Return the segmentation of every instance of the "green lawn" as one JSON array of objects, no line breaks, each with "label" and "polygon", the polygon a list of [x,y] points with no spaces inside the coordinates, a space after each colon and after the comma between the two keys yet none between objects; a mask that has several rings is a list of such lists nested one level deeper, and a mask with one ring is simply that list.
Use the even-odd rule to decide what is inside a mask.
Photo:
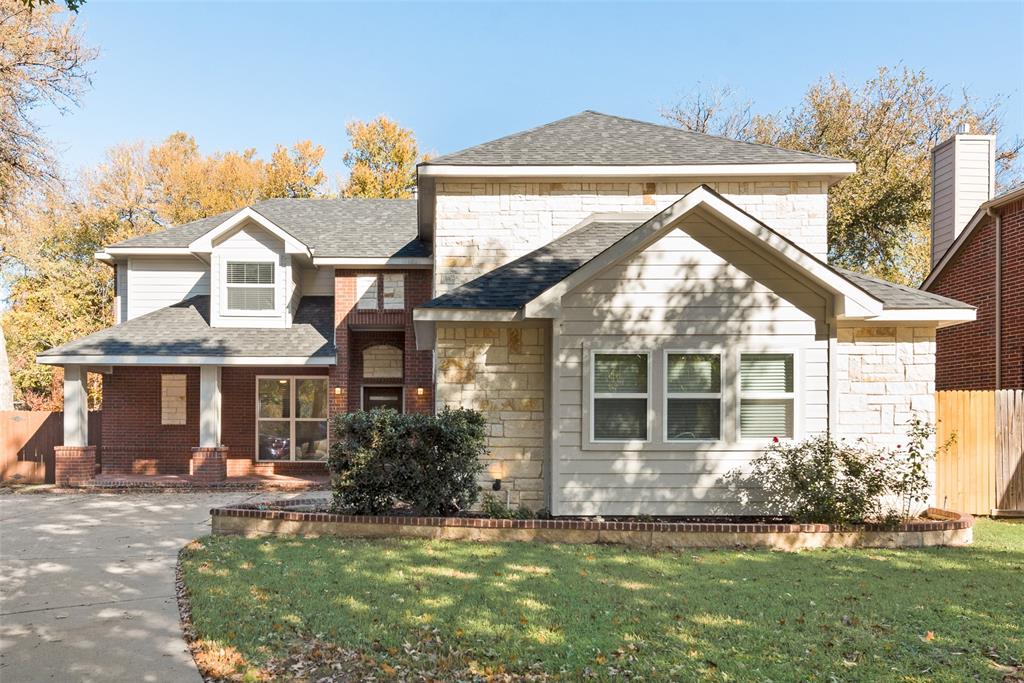
[{"label": "green lawn", "polygon": [[617,547],[453,542],[205,538],[183,553],[184,578],[192,600],[194,626],[210,663],[257,680],[268,661],[328,672],[332,661],[337,678],[378,673],[380,677],[462,679],[503,672],[574,680],[589,672],[599,679],[631,674],[649,680],[772,681],[1024,681],[1024,524],[979,520],[973,547],[894,551],[813,551],[796,554],[749,551],[642,552]]}]

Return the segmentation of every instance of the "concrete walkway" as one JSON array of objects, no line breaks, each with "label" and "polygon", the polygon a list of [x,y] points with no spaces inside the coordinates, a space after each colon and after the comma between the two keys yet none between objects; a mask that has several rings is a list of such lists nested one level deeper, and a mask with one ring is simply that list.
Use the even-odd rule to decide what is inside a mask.
[{"label": "concrete walkway", "polygon": [[191,539],[209,533],[209,509],[214,506],[247,500],[288,497],[279,493],[217,493],[73,494],[0,494],[0,681],[169,681],[194,683],[200,679],[181,636],[174,586],[174,570],[178,550]]}]

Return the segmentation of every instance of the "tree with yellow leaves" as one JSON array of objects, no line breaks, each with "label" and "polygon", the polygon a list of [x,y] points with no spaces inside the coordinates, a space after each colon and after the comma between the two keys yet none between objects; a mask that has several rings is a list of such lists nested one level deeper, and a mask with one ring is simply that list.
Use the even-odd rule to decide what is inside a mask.
[{"label": "tree with yellow leaves", "polygon": [[370,122],[354,121],[348,123],[346,127],[352,149],[344,155],[343,160],[351,169],[349,180],[342,193],[346,197],[405,199],[412,197],[416,181],[416,164],[427,159],[426,155],[420,156],[415,136],[410,129],[404,128],[388,117],[382,115]]},{"label": "tree with yellow leaves", "polygon": [[[268,162],[258,158],[254,150],[203,155],[192,137],[177,132],[155,147],[133,144],[111,148],[103,162],[82,176],[77,192],[54,186],[25,204],[3,232],[3,250],[0,254],[0,266],[11,307],[0,318],[5,335],[16,402],[32,409],[61,409],[60,370],[34,363],[38,352],[112,325],[113,270],[93,259],[93,254],[106,245],[166,227],[234,209],[271,197],[318,197],[325,177],[320,165],[324,149],[306,140],[289,148],[278,146]],[[94,407],[100,399],[98,382],[90,385],[90,396]]]},{"label": "tree with yellow leaves", "polygon": [[[802,102],[786,114],[752,113],[750,103],[739,101],[730,89],[702,89],[662,113],[665,117],[685,129],[856,161],[858,172],[831,187],[829,194],[828,238],[830,263],[916,287],[928,273],[930,262],[930,150],[966,122],[977,133],[996,133],[1001,127],[1000,100],[983,102],[964,93],[956,99],[922,70],[881,68],[862,84],[854,84],[831,75],[808,87]],[[1003,183],[1012,184],[1023,143],[1019,140],[1002,140],[997,163]]]}]

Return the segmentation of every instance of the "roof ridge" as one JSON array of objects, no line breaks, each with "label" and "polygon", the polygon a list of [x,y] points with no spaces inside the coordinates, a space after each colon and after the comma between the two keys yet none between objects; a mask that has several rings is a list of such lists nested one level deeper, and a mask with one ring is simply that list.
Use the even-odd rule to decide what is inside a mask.
[{"label": "roof ridge", "polygon": [[777,150],[784,150],[790,152],[831,159],[837,162],[844,162],[848,160],[837,157],[801,150],[792,149],[771,144],[737,139],[722,135],[717,135],[705,132],[686,129],[675,126],[647,121],[591,110],[584,110],[590,113],[606,117],[645,125],[705,138]]},{"label": "roof ridge", "polygon": [[417,166],[424,165],[434,165],[446,158],[458,154],[469,152],[488,145],[517,137],[526,135],[563,122],[572,118],[580,116],[590,110],[584,110],[584,111],[557,119],[544,124],[538,125],[528,129],[507,134],[494,139],[485,141],[469,147],[457,150],[441,156],[420,162]]},{"label": "roof ridge", "polygon": [[[672,125],[585,109],[578,113],[563,117],[550,122],[508,134],[468,147],[456,150],[419,164],[423,166],[452,164],[461,165],[488,165],[484,160],[490,154],[500,156],[512,153],[519,141],[525,141],[520,147],[529,148],[533,142],[555,148],[566,147],[565,142],[556,139],[529,141],[530,137],[548,129],[566,125],[569,136],[585,132],[598,139],[612,138],[595,119],[626,124],[647,132],[643,135],[663,136],[678,148],[685,149],[688,144],[698,150],[702,144],[709,148],[717,147],[728,156],[734,157],[732,161],[712,161],[708,162],[733,164],[756,163],[757,154],[748,150],[770,150],[772,154],[762,163],[783,164],[816,163],[849,163],[844,159],[814,152],[789,148],[766,143],[743,140],[686,129]],[[669,161],[636,161],[608,162],[591,159],[577,161],[574,165],[672,165]],[[489,162],[500,165],[560,165],[550,160],[524,161],[501,161]],[[755,162],[744,158],[755,157]],[[697,160],[688,163],[703,163]],[[574,128],[575,121],[580,123]]]}]

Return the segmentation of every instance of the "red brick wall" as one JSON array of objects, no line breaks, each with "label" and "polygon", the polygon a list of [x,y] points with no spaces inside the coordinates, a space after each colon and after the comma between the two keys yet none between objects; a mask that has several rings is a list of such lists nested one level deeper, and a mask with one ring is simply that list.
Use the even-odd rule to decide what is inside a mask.
[{"label": "red brick wall", "polygon": [[[431,298],[431,271],[423,269],[396,271],[405,273],[405,309],[401,311],[355,311],[355,276],[368,271],[335,271],[335,305],[337,364],[329,367],[253,367],[227,366],[222,369],[222,441],[229,449],[228,476],[255,473],[295,474],[324,471],[321,463],[255,463],[255,377],[261,374],[329,376],[329,407],[331,415],[359,409],[362,384],[362,350],[380,342],[403,349],[404,373],[403,380],[370,380],[366,383],[405,384],[405,410],[431,413],[433,406],[432,359],[430,351],[416,351],[411,309]],[[104,405],[102,427],[104,474],[188,474],[192,448],[199,445],[199,369],[195,367],[135,367],[116,367],[113,374],[104,375]],[[187,374],[187,423],[181,426],[160,424],[160,377],[162,373]]]},{"label": "red brick wall", "polygon": [[[402,380],[371,380],[364,383],[401,384],[405,385],[405,410],[409,412],[433,412],[433,396],[432,355],[430,351],[417,351],[414,336],[412,309],[431,298],[431,271],[427,269],[387,270],[391,273],[401,272],[405,277],[404,290],[405,308],[401,311],[361,311],[356,309],[356,276],[375,272],[337,269],[335,273],[335,341],[338,352],[338,363],[331,370],[331,414],[359,410],[363,382],[361,353],[366,347],[382,343],[393,345],[403,350],[404,376]],[[335,386],[341,390],[339,394],[334,393]],[[416,393],[419,388],[423,389],[423,395]]]},{"label": "red brick wall", "polygon": [[228,457],[228,476],[240,476],[253,473],[264,474],[283,474],[324,473],[325,464],[306,462],[256,462],[256,375],[328,375],[326,367],[255,367],[227,366],[222,369],[222,443],[229,448]]},{"label": "red brick wall", "polygon": [[[941,390],[990,390],[996,388],[995,274],[996,270],[995,231],[994,219],[986,217],[976,228],[968,240],[928,290],[978,307],[976,321],[941,329],[937,333],[936,389]],[[1019,201],[999,208],[1002,219],[1002,293],[1001,388],[1024,389],[1024,202]]]},{"label": "red brick wall", "polygon": [[999,209],[1002,219],[1002,341],[1002,369],[1001,386],[1005,389],[1024,389],[1024,200],[1020,200]]},{"label": "red brick wall", "polygon": [[[199,371],[197,367],[116,367],[114,373],[104,376],[104,404],[102,426],[104,449],[103,474],[188,474],[192,448],[199,445]],[[228,475],[235,476],[253,473],[271,474],[323,473],[324,465],[318,463],[255,463],[255,376],[260,375],[327,375],[327,368],[291,367],[228,367],[222,369],[222,443],[229,448]],[[187,425],[163,425],[160,421],[160,374],[187,374]]]},{"label": "red brick wall", "polygon": [[[192,446],[199,445],[199,368],[171,366],[163,367],[127,366],[114,368],[113,373],[103,375],[103,406],[101,426],[103,448],[102,469],[104,474],[188,474]],[[160,408],[161,374],[185,374],[187,378],[186,400],[187,404],[186,425],[162,425]]]}]

